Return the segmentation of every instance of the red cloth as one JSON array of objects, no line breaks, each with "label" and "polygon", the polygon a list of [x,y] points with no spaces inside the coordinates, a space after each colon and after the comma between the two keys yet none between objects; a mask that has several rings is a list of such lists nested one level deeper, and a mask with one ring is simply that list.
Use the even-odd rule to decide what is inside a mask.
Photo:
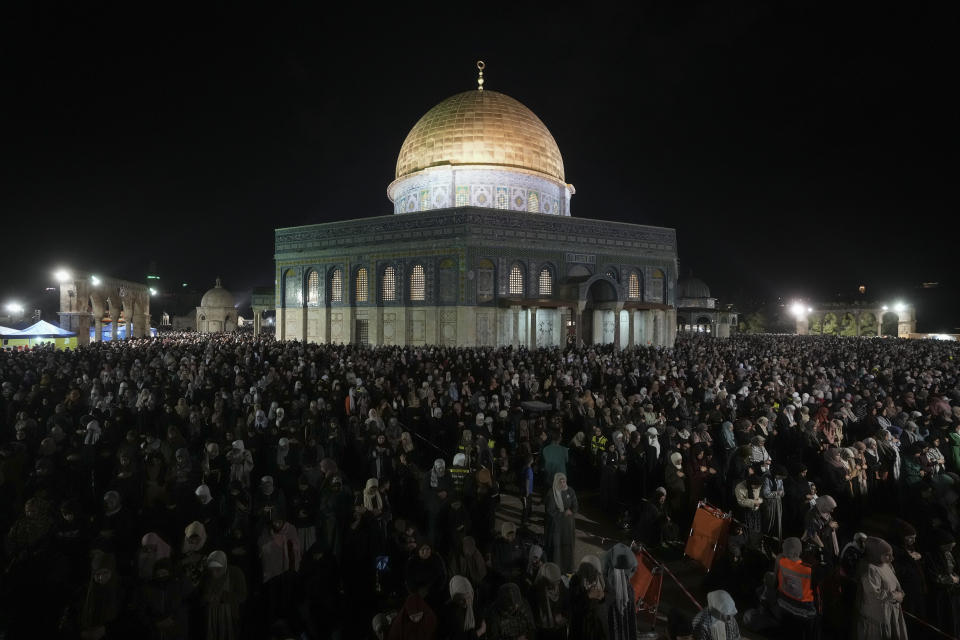
[{"label": "red cloth", "polygon": [[698,562],[707,570],[711,569],[717,551],[725,545],[731,520],[729,516],[718,509],[702,503],[697,509],[685,549],[685,555]]},{"label": "red cloth", "polygon": [[[416,594],[411,594],[406,600],[403,607],[394,620],[389,631],[388,640],[434,640],[437,630],[437,617],[423,598]],[[410,615],[419,612],[423,612],[422,618],[416,623],[410,620]]]}]

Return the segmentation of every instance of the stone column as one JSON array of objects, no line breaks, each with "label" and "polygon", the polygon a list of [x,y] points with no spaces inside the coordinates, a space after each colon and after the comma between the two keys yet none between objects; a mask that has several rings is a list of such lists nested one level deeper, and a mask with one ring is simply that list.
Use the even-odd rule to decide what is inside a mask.
[{"label": "stone column", "polygon": [[60,325],[63,329],[77,333],[77,344],[82,346],[90,343],[90,331],[91,317],[89,313],[83,312],[58,312],[60,319]]},{"label": "stone column", "polygon": [[628,347],[632,349],[635,345],[635,310],[628,310]]},{"label": "stone column", "polygon": [[593,320],[592,335],[591,337],[593,344],[604,345],[604,333],[603,319],[605,310],[599,309],[593,309]]},{"label": "stone column", "polygon": [[585,303],[580,302],[577,305],[575,313],[575,329],[576,347],[579,347],[584,340],[582,330],[582,320]]},{"label": "stone column", "polygon": [[111,309],[111,341],[117,341],[118,337],[119,311],[115,315]]},{"label": "stone column", "polygon": [[537,348],[537,307],[530,307],[529,312],[529,336],[528,347],[532,350]]},{"label": "stone column", "polygon": [[140,328],[140,335],[137,337],[142,337],[147,338],[151,337],[150,327],[151,319],[150,314],[141,314],[140,316],[142,319],[142,325]]},{"label": "stone column", "polygon": [[519,347],[519,319],[521,306],[517,305],[513,305],[510,307],[511,313],[512,330],[511,333],[511,343],[513,348],[516,349]]},{"label": "stone column", "polygon": [[254,335],[256,336],[260,335],[261,327],[261,311],[255,308],[253,311],[253,327]]},{"label": "stone column", "polygon": [[622,304],[617,304],[614,308],[614,334],[613,338],[615,351],[619,351],[621,347],[620,342],[621,329],[620,328],[620,314],[622,310]]}]

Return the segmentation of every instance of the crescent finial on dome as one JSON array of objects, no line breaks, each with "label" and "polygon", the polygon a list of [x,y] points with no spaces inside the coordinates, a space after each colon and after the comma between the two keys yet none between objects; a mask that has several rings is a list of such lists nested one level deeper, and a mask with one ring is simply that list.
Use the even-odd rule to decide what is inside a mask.
[{"label": "crescent finial on dome", "polygon": [[483,71],[485,67],[485,63],[481,60],[478,60],[476,64],[479,74],[477,82],[478,82],[478,91],[483,91],[484,78],[483,77]]}]

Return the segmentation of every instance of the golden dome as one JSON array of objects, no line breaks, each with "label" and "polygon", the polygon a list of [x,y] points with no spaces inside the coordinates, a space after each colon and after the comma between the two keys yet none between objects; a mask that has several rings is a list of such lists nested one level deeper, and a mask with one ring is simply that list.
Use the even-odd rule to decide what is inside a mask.
[{"label": "golden dome", "polygon": [[557,144],[548,129],[534,113],[518,101],[504,94],[487,90],[471,90],[450,97],[429,110],[413,127],[402,145],[396,165],[396,178],[401,178],[432,166],[455,165],[490,165],[515,168],[545,175],[564,183],[563,161]]}]

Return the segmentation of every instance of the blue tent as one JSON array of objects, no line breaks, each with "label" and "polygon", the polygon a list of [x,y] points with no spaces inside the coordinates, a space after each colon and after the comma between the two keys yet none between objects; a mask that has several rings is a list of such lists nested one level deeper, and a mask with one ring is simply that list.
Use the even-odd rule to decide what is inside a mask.
[{"label": "blue tent", "polygon": [[24,329],[7,335],[20,337],[39,338],[61,338],[76,337],[76,333],[64,329],[42,320]]},{"label": "blue tent", "polygon": [[57,349],[76,348],[77,344],[77,334],[63,329],[45,321],[40,321],[22,330],[16,331],[7,331],[2,334],[2,344],[3,348],[27,349],[42,345],[53,344]]}]

